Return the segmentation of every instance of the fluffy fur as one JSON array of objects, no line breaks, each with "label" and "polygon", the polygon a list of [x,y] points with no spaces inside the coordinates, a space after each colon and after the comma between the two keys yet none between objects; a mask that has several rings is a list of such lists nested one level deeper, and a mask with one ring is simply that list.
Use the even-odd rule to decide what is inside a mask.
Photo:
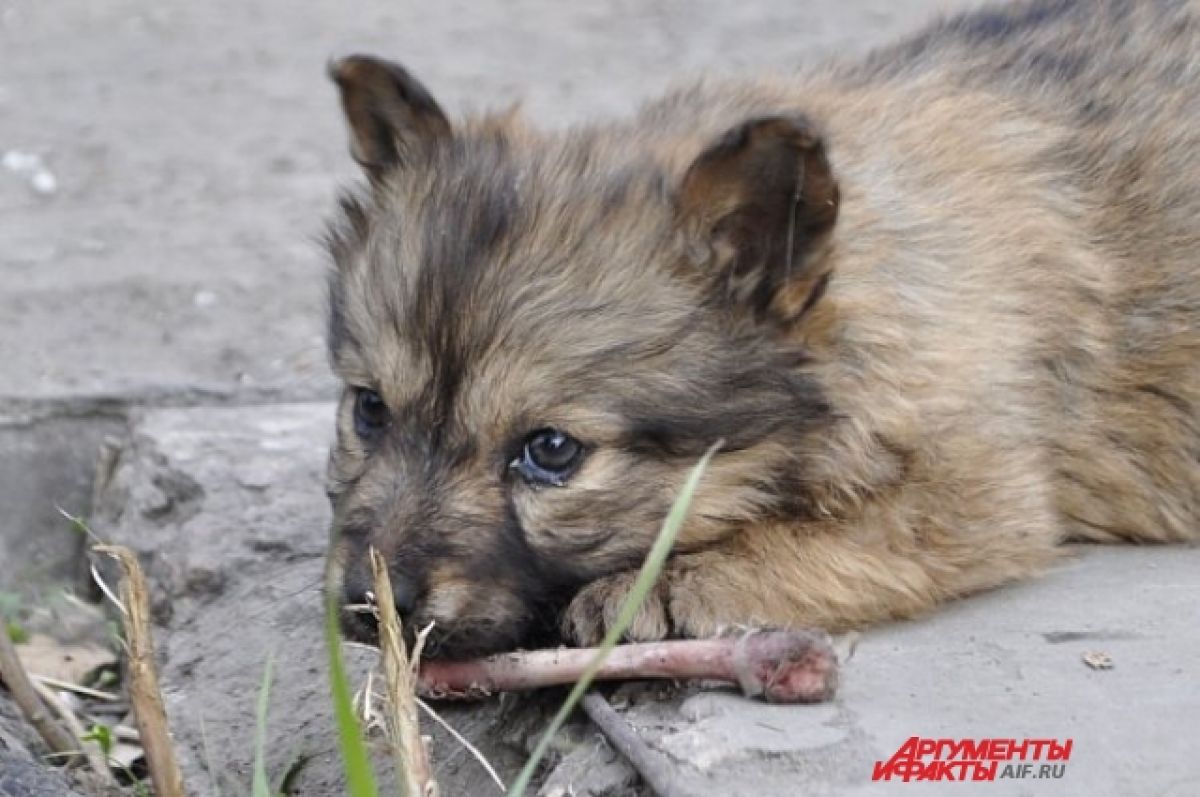
[{"label": "fluffy fur", "polygon": [[[336,268],[331,281],[330,352],[346,388],[329,473],[334,510],[330,583],[355,603],[366,589],[365,549],[372,545],[388,557],[412,626],[435,620],[434,655],[463,656],[509,648],[557,626],[578,643],[594,642],[609,624],[687,471],[708,444],[724,439],[658,589],[629,632],[636,639],[710,634],[729,624],[816,625],[837,629],[917,614],[945,600],[1032,575],[1054,561],[1065,540],[1175,542],[1197,539],[1200,517],[1200,18],[1196,3],[1160,0],[1039,0],[955,17],[854,64],[829,64],[802,74],[690,86],[649,105],[629,120],[545,134],[513,112],[449,122],[425,89],[398,66],[359,56],[333,66],[368,186],[346,196],[329,237]],[[560,428],[586,445],[581,468],[562,486],[528,485],[509,466],[532,431]],[[355,388],[376,390],[387,406],[387,427],[368,440],[355,430]],[[351,632],[369,637],[367,624],[349,619]]]}]

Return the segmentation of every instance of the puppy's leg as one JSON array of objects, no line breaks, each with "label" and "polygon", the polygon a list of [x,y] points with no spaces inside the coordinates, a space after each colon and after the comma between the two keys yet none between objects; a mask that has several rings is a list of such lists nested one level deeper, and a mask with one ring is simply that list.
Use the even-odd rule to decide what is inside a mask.
[{"label": "puppy's leg", "polygon": [[[714,548],[672,557],[625,637],[634,640],[653,640],[669,636],[706,637],[732,626],[813,626],[835,631],[889,619],[913,616],[952,596],[987,588],[1034,573],[1055,558],[1054,531],[991,534],[979,540],[967,532],[941,539],[935,531],[913,532],[905,535],[871,534],[832,523],[759,525],[745,530]],[[637,574],[623,571],[584,586],[563,617],[563,631],[578,644],[595,644],[612,624]]]}]

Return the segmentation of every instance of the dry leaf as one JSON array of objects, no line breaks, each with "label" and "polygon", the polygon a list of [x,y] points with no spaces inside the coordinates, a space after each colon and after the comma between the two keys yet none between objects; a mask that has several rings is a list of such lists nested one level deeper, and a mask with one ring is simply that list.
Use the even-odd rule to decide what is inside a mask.
[{"label": "dry leaf", "polygon": [[117,662],[116,655],[107,647],[94,643],[85,642],[65,644],[45,634],[33,634],[29,640],[16,646],[18,656],[26,671],[34,676],[43,676],[75,684],[83,685],[87,676],[102,667],[115,666]]}]

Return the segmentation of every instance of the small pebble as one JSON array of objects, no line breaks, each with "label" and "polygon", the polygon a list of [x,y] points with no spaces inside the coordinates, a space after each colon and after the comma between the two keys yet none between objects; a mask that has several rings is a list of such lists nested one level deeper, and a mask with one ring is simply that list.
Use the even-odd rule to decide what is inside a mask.
[{"label": "small pebble", "polygon": [[41,166],[40,158],[36,155],[22,152],[18,150],[9,150],[4,153],[3,157],[0,161],[6,169],[15,173],[22,174],[27,174],[35,170]]},{"label": "small pebble", "polygon": [[18,150],[10,150],[5,152],[0,162],[8,171],[28,179],[32,189],[41,195],[49,195],[55,193],[58,187],[57,179],[51,171],[46,168],[41,158],[36,154],[23,152]]},{"label": "small pebble", "polygon": [[58,187],[57,180],[52,173],[44,169],[40,169],[33,174],[31,178],[31,185],[36,192],[43,195],[49,195],[55,193]]}]

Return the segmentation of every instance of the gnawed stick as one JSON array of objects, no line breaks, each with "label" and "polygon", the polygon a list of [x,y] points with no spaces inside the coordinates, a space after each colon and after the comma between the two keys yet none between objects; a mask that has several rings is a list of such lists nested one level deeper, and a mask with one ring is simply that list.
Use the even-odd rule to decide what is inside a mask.
[{"label": "gnawed stick", "polygon": [[123,546],[97,545],[93,550],[117,559],[122,571],[119,592],[124,612],[125,645],[129,659],[129,692],[147,766],[157,797],[185,797],[182,775],[176,760],[158,681],[154,658],[154,647],[149,618],[149,597],[144,575],[135,553]]},{"label": "gnawed stick", "polygon": [[[837,659],[827,633],[804,630],[751,630],[737,635],[701,640],[686,640],[619,645],[613,649],[597,675],[596,680],[691,679],[722,681],[740,686],[745,695],[776,703],[799,703],[820,702],[830,699],[836,691],[838,678]],[[458,662],[433,660],[422,662],[418,687],[420,695],[436,699],[471,699],[505,691],[517,691],[574,683],[595,657],[595,648],[564,648],[502,654],[479,660]]]},{"label": "gnawed stick", "polygon": [[[433,777],[424,742],[420,734],[415,692],[416,682],[415,665],[410,663],[401,632],[400,622],[396,610],[387,565],[383,557],[372,547],[370,554],[375,590],[374,608],[378,615],[380,647],[384,671],[385,687],[389,708],[387,712],[385,725],[396,762],[396,776],[405,784],[402,793],[408,797],[438,797],[438,786]],[[420,641],[414,653],[414,660],[419,658]]]}]

